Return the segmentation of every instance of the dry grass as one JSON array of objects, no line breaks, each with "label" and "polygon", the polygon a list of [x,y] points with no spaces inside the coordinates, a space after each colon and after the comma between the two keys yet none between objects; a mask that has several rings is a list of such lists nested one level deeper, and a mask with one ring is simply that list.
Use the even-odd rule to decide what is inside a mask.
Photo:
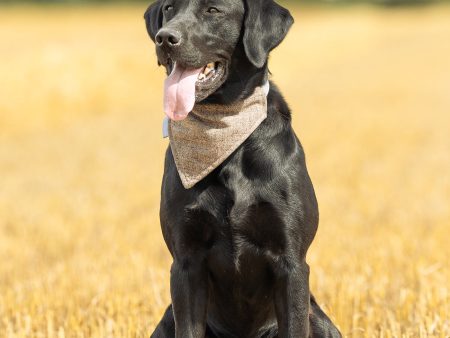
[{"label": "dry grass", "polygon": [[[163,156],[167,141],[161,139],[161,107],[162,70],[158,68],[141,19],[144,7],[126,7],[37,9],[32,7],[2,8],[0,14],[0,337],[147,337],[169,302],[168,281],[170,259],[159,231],[158,208]],[[309,166],[321,208],[321,227],[309,255],[312,290],[347,337],[450,337],[449,283],[450,191],[450,7],[433,7],[391,11],[362,8],[332,10],[306,9],[294,11],[298,21],[285,44],[272,56],[271,71],[294,111],[294,125],[306,148]]]}]

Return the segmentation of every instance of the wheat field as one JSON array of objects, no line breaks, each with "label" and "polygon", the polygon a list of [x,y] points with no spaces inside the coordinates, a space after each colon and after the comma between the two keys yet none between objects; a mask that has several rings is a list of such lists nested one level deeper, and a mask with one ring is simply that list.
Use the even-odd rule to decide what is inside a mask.
[{"label": "wheat field", "polygon": [[[169,302],[169,271],[171,260],[160,233],[158,213],[164,150],[168,141],[161,138],[163,71],[158,66],[142,20],[145,4],[131,6],[47,7],[0,7],[0,337],[148,337]],[[291,8],[297,21],[284,44],[272,54],[270,65],[273,77],[293,109],[294,126],[304,146],[322,214],[319,231],[308,256],[311,272],[311,288],[319,302],[347,337],[450,337],[450,42],[450,7],[436,6],[393,10],[365,7],[323,8]]]}]

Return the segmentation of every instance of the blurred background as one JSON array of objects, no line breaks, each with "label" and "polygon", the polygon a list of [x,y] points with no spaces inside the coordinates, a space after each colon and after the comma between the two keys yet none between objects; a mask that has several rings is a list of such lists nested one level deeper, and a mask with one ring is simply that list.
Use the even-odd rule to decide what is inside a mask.
[{"label": "blurred background", "polygon": [[[168,143],[161,135],[163,70],[157,67],[154,48],[146,34],[143,16],[147,2],[41,2],[3,1],[0,6],[0,337],[148,337],[169,302],[169,277],[171,260],[160,233],[158,211],[164,152]],[[308,257],[311,268],[311,289],[323,307],[347,337],[450,337],[449,278],[450,234],[450,4],[420,0],[331,1],[311,2],[284,2],[297,21],[284,43],[271,55],[270,70],[293,110],[293,125],[304,146],[321,211],[321,225]]]}]

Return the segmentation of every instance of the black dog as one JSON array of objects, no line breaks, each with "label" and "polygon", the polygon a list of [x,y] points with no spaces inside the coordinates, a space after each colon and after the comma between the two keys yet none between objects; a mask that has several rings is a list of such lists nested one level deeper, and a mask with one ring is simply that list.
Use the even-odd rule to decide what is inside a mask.
[{"label": "black dog", "polygon": [[[292,128],[290,109],[272,82],[268,98],[268,117],[230,157],[203,180],[190,189],[183,188],[170,147],[166,154],[160,213],[163,235],[174,260],[171,270],[171,289],[172,303],[151,337],[239,337],[341,337],[340,333],[320,308],[309,291],[309,267],[305,260],[307,251],[316,233],[318,222],[318,209],[314,191],[306,167],[303,149]],[[160,0],[149,7],[145,15],[147,29],[152,40],[156,43],[158,60],[170,73],[175,62],[188,70],[214,63],[216,76],[206,84],[196,84],[196,101],[226,105],[249,96],[256,86],[262,86],[268,79],[267,61],[269,52],[281,43],[293,22],[290,13],[272,0]]]}]

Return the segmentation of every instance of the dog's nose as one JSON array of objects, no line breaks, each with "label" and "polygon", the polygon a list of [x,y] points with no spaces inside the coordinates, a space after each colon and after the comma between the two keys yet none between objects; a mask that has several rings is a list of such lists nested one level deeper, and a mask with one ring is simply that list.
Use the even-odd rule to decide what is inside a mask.
[{"label": "dog's nose", "polygon": [[166,45],[170,47],[173,47],[179,45],[181,41],[181,34],[178,32],[174,30],[170,29],[161,29],[155,37],[156,43],[159,46]]}]

